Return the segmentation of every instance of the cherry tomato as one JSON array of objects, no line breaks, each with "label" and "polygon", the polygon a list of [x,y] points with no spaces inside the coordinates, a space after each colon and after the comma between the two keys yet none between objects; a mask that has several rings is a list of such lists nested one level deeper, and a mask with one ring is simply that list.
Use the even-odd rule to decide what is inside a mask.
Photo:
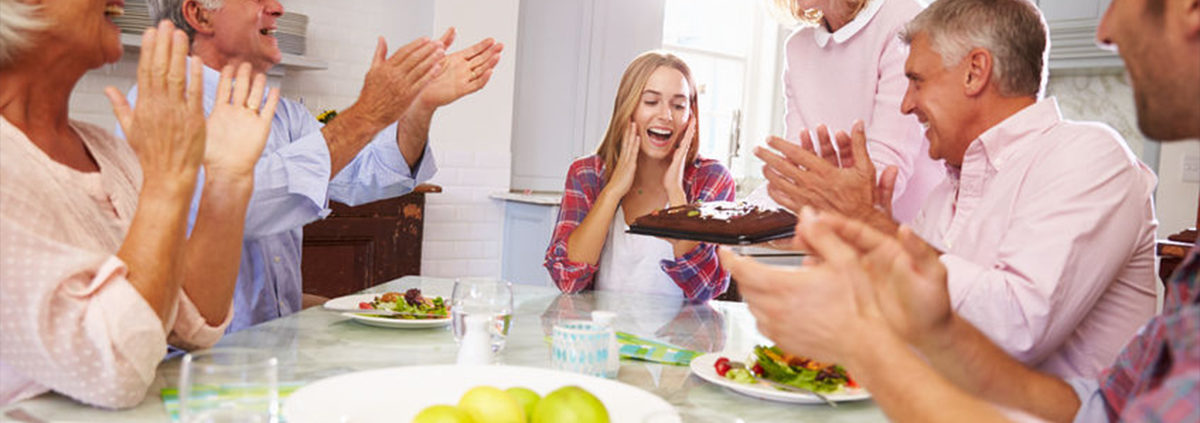
[{"label": "cherry tomato", "polygon": [[731,368],[729,364],[729,359],[721,357],[713,364],[718,375],[723,377]]},{"label": "cherry tomato", "polygon": [[765,372],[763,368],[762,368],[760,364],[756,363],[752,368],[753,373],[757,376],[764,376]]},{"label": "cherry tomato", "polygon": [[368,310],[373,308],[369,302],[360,302],[358,306],[359,306],[360,309],[366,309]]}]

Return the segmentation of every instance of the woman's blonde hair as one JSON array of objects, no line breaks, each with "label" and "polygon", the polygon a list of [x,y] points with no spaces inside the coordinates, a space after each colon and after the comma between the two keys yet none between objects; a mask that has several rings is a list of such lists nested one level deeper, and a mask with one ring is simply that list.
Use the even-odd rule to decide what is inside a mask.
[{"label": "woman's blonde hair", "polygon": [[33,34],[45,28],[47,24],[38,12],[39,6],[22,2],[17,0],[0,0],[0,67],[5,67],[12,63],[21,52],[30,47]]},{"label": "woman's blonde hair", "polygon": [[604,181],[608,181],[621,153],[622,139],[641,100],[641,95],[650,76],[660,67],[669,67],[682,73],[686,80],[691,94],[689,100],[690,115],[697,120],[696,129],[691,140],[687,165],[691,166],[697,156],[699,139],[698,104],[698,94],[689,68],[683,60],[669,53],[658,51],[650,51],[640,55],[630,63],[621,79],[614,105],[613,113],[605,136],[596,153],[604,163]]},{"label": "woman's blonde hair", "polygon": [[[789,28],[793,28],[804,25],[823,25],[819,22],[815,22],[805,16],[804,10],[797,10],[795,0],[764,0],[770,15],[783,25]],[[853,20],[865,7],[866,3],[870,0],[840,0],[847,4],[852,12],[847,21]]]}]

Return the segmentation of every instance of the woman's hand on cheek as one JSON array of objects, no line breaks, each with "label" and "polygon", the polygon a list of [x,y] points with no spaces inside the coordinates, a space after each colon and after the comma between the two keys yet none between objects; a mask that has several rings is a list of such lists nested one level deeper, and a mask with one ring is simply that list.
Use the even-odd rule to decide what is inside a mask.
[{"label": "woman's hand on cheek", "polygon": [[637,160],[640,150],[640,138],[636,122],[630,122],[623,136],[621,148],[615,168],[607,186],[606,190],[611,189],[613,194],[622,197],[631,189],[637,169]]},{"label": "woman's hand on cheek", "polygon": [[679,206],[687,203],[687,198],[683,188],[683,177],[692,142],[690,141],[694,138],[696,125],[694,116],[688,123],[687,128],[678,143],[679,144],[673,155],[671,163],[665,173],[663,183],[667,193],[669,202],[671,206]]}]

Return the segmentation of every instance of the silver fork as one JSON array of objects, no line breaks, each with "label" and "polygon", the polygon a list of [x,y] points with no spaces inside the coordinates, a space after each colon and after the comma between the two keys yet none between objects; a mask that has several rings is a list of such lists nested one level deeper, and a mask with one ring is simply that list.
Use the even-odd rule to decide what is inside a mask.
[{"label": "silver fork", "polygon": [[[756,380],[767,384],[778,389],[791,392],[802,393],[812,395],[816,397],[832,407],[836,408],[837,404],[824,395],[807,389],[796,386],[786,384],[769,379],[765,377],[759,377],[755,375]],[[731,368],[747,369],[744,363],[735,361],[729,361],[728,363]]]}]

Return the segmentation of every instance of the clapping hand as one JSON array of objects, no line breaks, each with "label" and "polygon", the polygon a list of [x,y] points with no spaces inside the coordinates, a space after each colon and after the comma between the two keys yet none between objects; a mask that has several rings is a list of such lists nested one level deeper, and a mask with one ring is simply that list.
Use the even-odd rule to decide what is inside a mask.
[{"label": "clapping hand", "polygon": [[679,206],[687,203],[687,199],[683,187],[683,177],[692,142],[691,142],[695,135],[696,125],[696,120],[693,116],[689,121],[686,129],[683,135],[678,141],[678,145],[673,155],[672,160],[664,175],[663,183],[667,193],[670,206]]},{"label": "clapping hand", "polygon": [[[900,227],[895,238],[878,231],[866,224],[833,214],[823,214],[815,225],[829,228],[839,238],[856,250],[862,267],[868,275],[880,309],[892,328],[911,344],[921,342],[924,338],[936,333],[951,321],[952,314],[947,285],[947,270],[939,260],[939,253],[907,227]],[[808,248],[807,238],[796,237],[797,247]]]},{"label": "clapping hand", "polygon": [[188,36],[182,31],[176,30],[170,22],[165,20],[156,28],[147,29],[142,38],[142,47],[137,70],[138,96],[134,109],[118,89],[109,85],[105,90],[118,121],[126,135],[128,142],[137,155],[143,171],[146,187],[160,183],[174,183],[176,188],[193,187],[205,148],[205,126],[202,91],[203,87],[202,64],[199,59],[193,59],[189,67],[187,57],[189,49]]},{"label": "clapping hand", "polygon": [[397,121],[426,87],[440,72],[439,64],[444,56],[444,48],[440,43],[422,37],[402,47],[388,58],[386,41],[380,36],[371,65],[366,75],[363,88],[355,106],[360,106],[366,117],[373,123],[382,127]]},{"label": "clapping hand", "polygon": [[813,253],[821,258],[820,263],[796,267],[771,266],[736,254],[724,248],[719,249],[720,262],[737,280],[740,293],[757,322],[759,331],[787,351],[808,356],[820,361],[849,363],[856,352],[870,346],[867,334],[880,329],[889,330],[875,303],[868,273],[860,264],[859,253],[813,215],[810,208],[804,208],[795,238],[804,240]]},{"label": "clapping hand", "polygon": [[[434,108],[443,106],[469,94],[476,92],[486,85],[499,61],[503,45],[491,38],[487,38],[469,47],[447,55],[442,60],[439,73],[421,93],[420,100],[426,105]],[[443,48],[449,48],[456,36],[454,28],[450,28],[440,40]]]},{"label": "clapping hand", "polygon": [[838,144],[850,148],[843,148],[841,154],[835,153],[827,129],[823,126],[817,127],[818,138],[822,145],[820,157],[813,153],[812,140],[807,130],[801,131],[801,146],[776,137],[771,137],[767,143],[782,155],[763,148],[756,149],[755,155],[765,162],[763,173],[768,181],[768,194],[781,205],[795,212],[807,205],[820,210],[832,210],[847,216],[865,220],[878,210],[890,219],[892,198],[897,169],[893,167],[886,168],[876,184],[874,166],[867,153],[865,132],[862,121],[857,121],[849,135],[840,131],[836,135]]},{"label": "clapping hand", "polygon": [[242,63],[237,69],[237,75],[234,79],[234,65],[228,65],[222,70],[216,93],[216,100],[207,122],[208,134],[204,162],[208,176],[248,177],[253,175],[254,167],[265,145],[279,97],[278,88],[271,89],[264,104],[263,95],[266,84],[266,76],[260,73],[252,76],[250,63]]}]

